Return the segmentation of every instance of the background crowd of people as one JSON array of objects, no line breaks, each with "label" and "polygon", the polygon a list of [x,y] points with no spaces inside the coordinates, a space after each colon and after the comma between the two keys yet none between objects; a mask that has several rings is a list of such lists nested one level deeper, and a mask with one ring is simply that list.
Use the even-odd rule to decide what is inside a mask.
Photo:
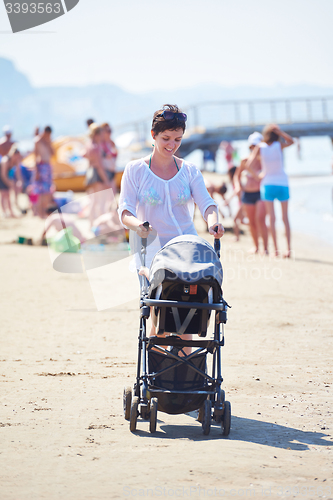
[{"label": "background crowd of people", "polygon": [[[288,202],[289,196],[288,179],[283,166],[282,150],[294,143],[293,139],[279,129],[278,125],[269,125],[263,130],[263,134],[254,131],[248,138],[249,155],[241,160],[238,166],[233,165],[238,161],[237,151],[230,142],[223,141],[220,147],[224,151],[228,172],[228,181],[216,184],[205,178],[206,186],[210,195],[217,200],[222,218],[231,217],[236,241],[240,237],[242,224],[247,224],[253,241],[253,247],[250,251],[256,253],[260,252],[260,240],[263,253],[268,254],[268,233],[272,236],[275,255],[279,254],[275,225],[274,199],[280,200],[287,242],[287,250],[285,256],[290,256],[291,249],[288,213]],[[9,126],[5,126],[0,141],[0,192],[2,217],[18,217],[27,213],[27,209],[31,209],[34,215],[45,218],[58,207],[54,195],[56,188],[54,182],[51,161],[54,151],[52,143],[52,127],[46,126],[41,132],[37,127],[34,133],[34,169],[22,165],[23,158]],[[87,128],[85,157],[90,164],[86,172],[86,192],[91,195],[88,216],[90,225],[93,229],[99,219],[109,213],[115,198],[110,199],[110,187],[113,193],[117,192],[115,181],[116,163],[118,152],[112,137],[112,130],[108,122],[98,124],[91,118],[86,121]],[[27,205],[19,207],[19,193],[25,193],[29,200]]]},{"label": "background crowd of people", "polygon": [[[279,250],[276,233],[276,219],[274,205],[274,201],[278,200],[281,204],[283,222],[285,230],[287,249],[282,256],[291,257],[291,234],[288,213],[289,187],[288,177],[285,171],[282,150],[287,147],[291,146],[294,142],[293,138],[284,132],[275,124],[270,124],[265,127],[262,134],[256,131],[248,137],[249,155],[241,160],[239,166],[233,166],[233,160],[236,151],[230,143],[222,142],[221,147],[225,152],[225,157],[228,167],[228,174],[232,188],[228,193],[226,184],[215,186],[207,180],[207,188],[212,197],[216,193],[222,197],[224,206],[229,206],[232,199],[236,198],[237,202],[234,211],[229,213],[233,219],[235,238],[239,240],[240,230],[240,224],[247,222],[254,245],[250,252],[259,253],[259,241],[262,240],[263,253],[268,255],[268,232],[272,237],[275,255],[279,256]],[[265,225],[268,218],[269,226]],[[220,210],[222,217],[225,213]]]},{"label": "background crowd of people", "polygon": [[[22,165],[23,157],[13,136],[12,129],[7,125],[3,129],[3,136],[0,140],[0,192],[2,216],[15,218],[27,214],[27,207],[32,210],[33,214],[45,219],[57,206],[54,196],[56,189],[51,161],[55,153],[52,141],[52,128],[48,125],[40,132],[39,127],[34,130],[34,148],[33,152],[34,160],[33,168]],[[88,194],[101,192],[100,196],[90,197],[93,201],[89,213],[91,224],[100,216],[106,212],[109,201],[103,194],[104,189],[112,188],[115,193],[116,189],[114,181],[116,167],[117,149],[115,144],[111,137],[112,130],[108,123],[96,124],[93,119],[87,120],[88,132],[85,142],[86,148],[84,155],[90,164],[86,174],[86,190]],[[20,193],[26,194],[28,198],[28,203],[23,209],[19,204],[18,197]]]}]

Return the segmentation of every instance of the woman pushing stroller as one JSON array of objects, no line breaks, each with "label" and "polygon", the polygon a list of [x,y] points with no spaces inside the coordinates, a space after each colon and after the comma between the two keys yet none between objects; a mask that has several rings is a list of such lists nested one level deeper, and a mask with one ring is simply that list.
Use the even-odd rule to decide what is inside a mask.
[{"label": "woman pushing stroller", "polygon": [[[217,206],[207,191],[202,174],[194,165],[175,156],[183,138],[187,116],[174,105],[165,105],[153,115],[151,134],[155,142],[153,152],[150,156],[130,162],[126,167],[123,175],[119,204],[119,214],[122,224],[131,230],[136,246],[136,265],[138,272],[141,264],[139,253],[141,248],[143,261],[150,269],[150,286],[148,291],[143,284],[145,278],[141,275],[140,323],[136,382],[133,389],[125,386],[123,398],[124,416],[130,423],[130,431],[135,432],[138,416],[150,421],[150,432],[156,432],[157,410],[165,413],[176,414],[199,410],[198,419],[201,423],[205,436],[209,433],[212,418],[221,425],[223,435],[227,436],[230,432],[231,406],[225,399],[221,385],[223,380],[221,372],[221,348],[224,344],[223,325],[226,321],[227,304],[222,297],[222,268],[218,255],[206,241],[198,237],[193,223],[194,203],[198,205],[201,213],[207,223],[209,232],[217,241],[224,234],[224,228],[218,221]],[[205,339],[210,315],[215,310],[214,339]],[[152,314],[152,327],[149,338],[146,335],[146,321]],[[211,374],[207,372],[207,355],[212,356]]]},{"label": "woman pushing stroller", "polygon": [[[146,238],[154,228],[157,232],[161,246],[165,245],[170,239],[183,234],[197,234],[193,221],[193,211],[195,202],[208,224],[209,232],[216,238],[221,238],[224,233],[224,228],[218,221],[217,205],[209,195],[201,173],[197,167],[190,163],[175,156],[181,144],[186,125],[187,114],[181,112],[176,105],[164,105],[162,109],[155,112],[153,117],[151,135],[155,142],[152,154],[144,158],[130,162],[126,167],[122,179],[119,206],[119,216],[124,226],[136,232],[140,238]],[[146,228],[143,224],[148,219],[151,227]],[[148,265],[151,257],[148,252]]]},{"label": "woman pushing stroller", "polygon": [[[137,234],[138,238],[147,238],[152,229],[156,231],[159,242],[159,248],[148,244],[146,261],[148,268],[155,252],[174,237],[186,234],[197,235],[193,220],[195,202],[208,225],[209,233],[216,238],[221,238],[224,233],[224,227],[218,221],[218,210],[216,204],[207,191],[202,174],[196,166],[175,156],[180,146],[185,131],[187,116],[175,105],[167,104],[153,114],[151,133],[154,142],[152,155],[131,162],[126,166],[122,179],[119,206],[119,216],[123,225]],[[144,221],[150,221],[150,227],[144,227]],[[139,270],[140,265],[138,260],[137,266]],[[152,336],[155,328],[152,327]]]}]

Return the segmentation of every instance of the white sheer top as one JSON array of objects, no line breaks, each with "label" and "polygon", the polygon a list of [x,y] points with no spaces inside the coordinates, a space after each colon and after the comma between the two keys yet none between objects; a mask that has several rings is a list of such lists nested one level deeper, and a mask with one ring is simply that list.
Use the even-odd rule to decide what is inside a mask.
[{"label": "white sheer top", "polygon": [[[123,211],[127,210],[140,220],[149,222],[158,235],[159,239],[159,248],[154,248],[154,253],[174,237],[185,234],[197,235],[193,221],[195,203],[197,204],[201,213],[204,217],[205,212],[209,206],[218,206],[208,193],[200,170],[193,164],[183,161],[180,169],[175,176],[168,180],[161,179],[151,171],[144,159],[138,159],[127,164],[122,179],[118,213],[121,221]],[[149,253],[149,247],[146,266],[150,265],[152,249]]]}]

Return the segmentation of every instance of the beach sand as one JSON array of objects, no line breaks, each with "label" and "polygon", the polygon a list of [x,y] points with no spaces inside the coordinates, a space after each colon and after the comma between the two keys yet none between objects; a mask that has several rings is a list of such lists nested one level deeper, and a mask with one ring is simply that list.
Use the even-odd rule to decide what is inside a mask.
[{"label": "beach sand", "polygon": [[[122,411],[122,388],[135,382],[139,315],[137,299],[98,313],[86,274],[62,274],[52,270],[47,247],[7,244],[19,235],[36,238],[41,234],[44,223],[28,216],[18,220],[0,220],[1,298],[0,379],[1,385],[0,444],[0,500],[48,499],[79,500],[144,497],[217,498],[333,498],[332,344],[333,294],[333,249],[308,237],[293,235],[294,256],[289,260],[249,255],[246,251],[251,246],[248,233],[236,244],[230,232],[223,237],[222,260],[225,276],[223,287],[225,297],[230,305],[223,352],[224,390],[233,410],[230,437],[222,438],[220,426],[212,425],[210,436],[204,436],[194,414],[174,416],[158,413],[157,433],[150,435],[148,422],[138,420],[137,433],[131,433]],[[115,274],[115,284],[125,278]]]}]

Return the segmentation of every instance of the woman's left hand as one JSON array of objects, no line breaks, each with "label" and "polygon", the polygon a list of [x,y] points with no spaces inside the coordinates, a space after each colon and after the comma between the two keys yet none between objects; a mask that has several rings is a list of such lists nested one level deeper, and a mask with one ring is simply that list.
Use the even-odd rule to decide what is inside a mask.
[{"label": "woman's left hand", "polygon": [[223,225],[220,223],[216,223],[208,229],[210,234],[214,236],[215,238],[220,239],[223,235],[225,231]]}]

